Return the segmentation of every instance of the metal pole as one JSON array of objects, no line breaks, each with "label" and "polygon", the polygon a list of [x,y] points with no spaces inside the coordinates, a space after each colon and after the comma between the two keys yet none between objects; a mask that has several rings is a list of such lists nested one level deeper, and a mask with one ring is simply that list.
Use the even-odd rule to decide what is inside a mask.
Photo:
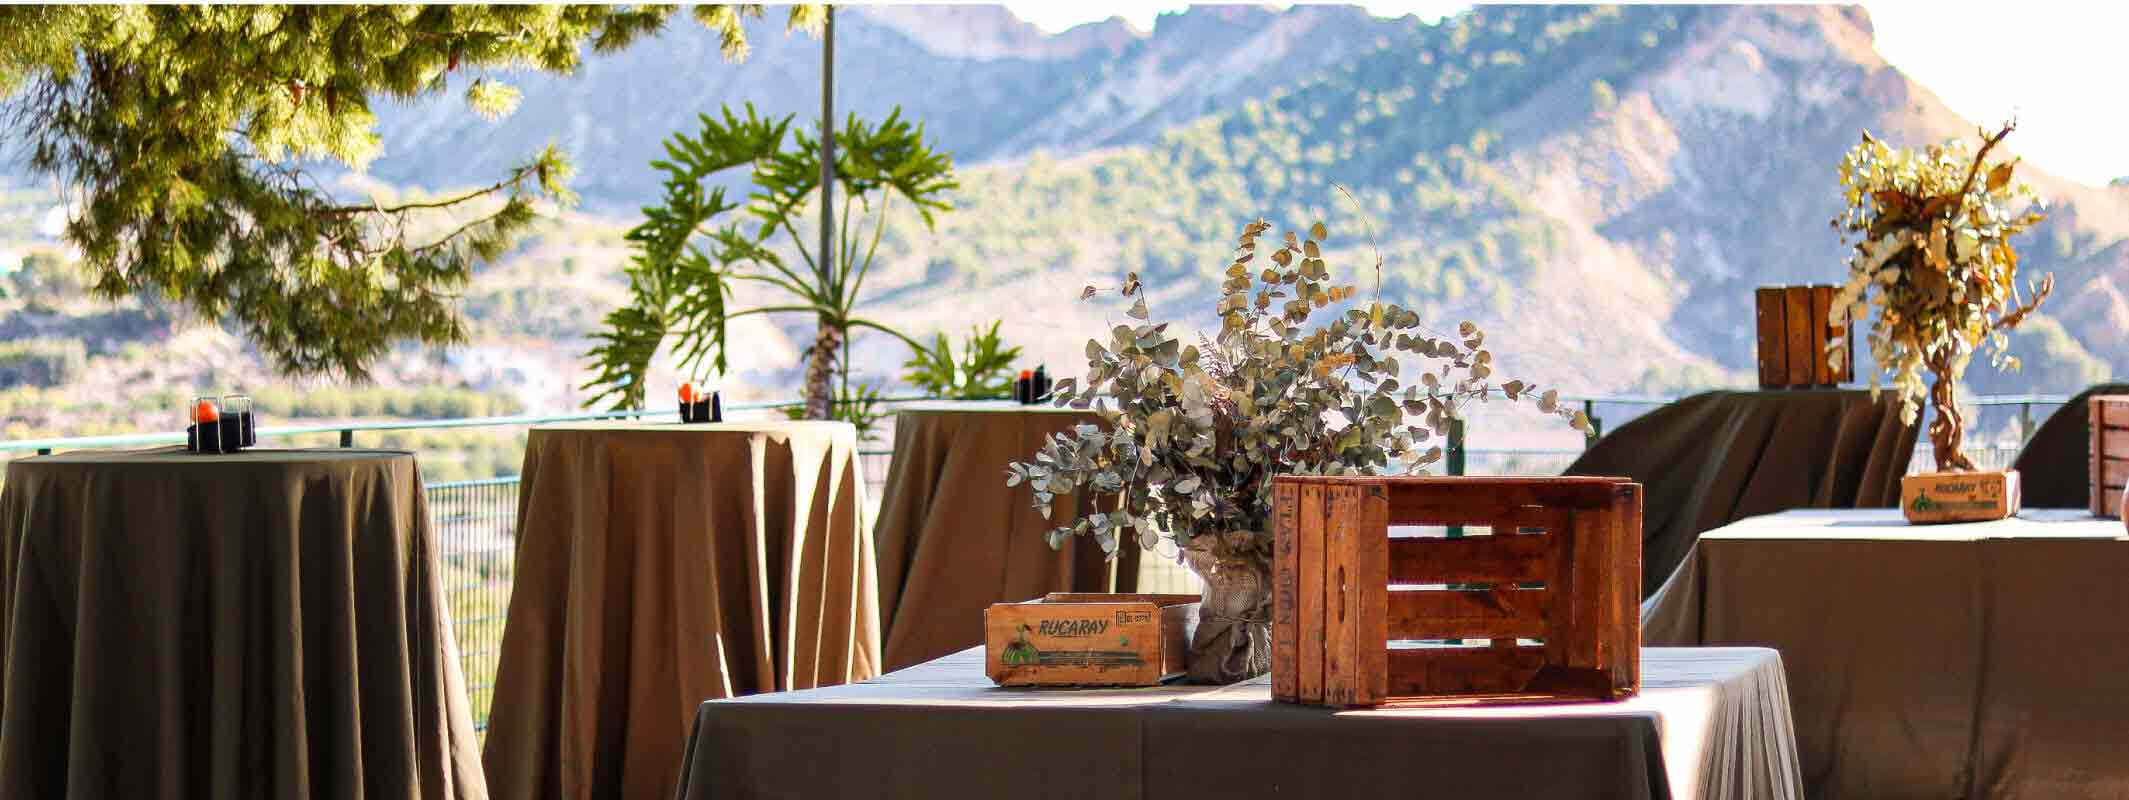
[{"label": "metal pole", "polygon": [[1595,414],[1595,400],[1584,400],[1584,413],[1590,422],[1590,428],[1585,439],[1585,449],[1593,445],[1596,440],[1602,436],[1602,420]]},{"label": "metal pole", "polygon": [[822,62],[820,155],[821,159],[821,224],[818,262],[824,275],[834,275],[835,266],[832,261],[835,252],[832,247],[834,230],[833,191],[835,176],[834,122],[833,115],[833,73],[834,5],[828,5],[824,12]]},{"label": "metal pole", "polygon": [[353,435],[354,431],[351,429],[344,429],[340,431],[339,444],[340,448],[353,448]]}]

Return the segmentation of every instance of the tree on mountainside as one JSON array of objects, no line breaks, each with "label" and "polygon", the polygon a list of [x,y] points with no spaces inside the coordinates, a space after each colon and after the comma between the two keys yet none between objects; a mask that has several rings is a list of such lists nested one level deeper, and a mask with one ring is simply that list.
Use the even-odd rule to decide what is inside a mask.
[{"label": "tree on mountainside", "polygon": [[[511,113],[519,94],[487,73],[516,67],[568,74],[579,65],[584,47],[607,53],[663,28],[673,6],[19,6],[0,9],[0,97],[9,97],[12,150],[71,194],[66,239],[79,249],[98,295],[112,299],[137,294],[173,299],[206,319],[231,320],[286,374],[366,377],[367,366],[400,339],[439,344],[461,341],[466,333],[454,300],[477,264],[500,256],[535,218],[535,200],[568,202],[568,161],[551,147],[483,186],[444,196],[392,202],[334,197],[315,170],[339,165],[359,170],[384,149],[370,107],[374,98],[413,99],[441,94],[453,73],[473,76],[464,96],[474,110],[492,117]],[[694,6],[692,16],[718,34],[726,58],[743,58],[747,46],[741,18],[761,15],[759,5]],[[789,27],[817,25],[821,6],[794,6]]]}]

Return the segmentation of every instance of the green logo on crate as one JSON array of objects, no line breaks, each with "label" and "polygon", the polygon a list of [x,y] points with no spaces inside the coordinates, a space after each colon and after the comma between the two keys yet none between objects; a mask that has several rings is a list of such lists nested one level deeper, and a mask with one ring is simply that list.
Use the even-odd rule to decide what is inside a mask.
[{"label": "green logo on crate", "polygon": [[1911,504],[1911,508],[1916,511],[1928,511],[1936,509],[1940,505],[1933,500],[1925,493],[1920,493],[1915,498]]},{"label": "green logo on crate", "polygon": [[1018,629],[1018,635],[1015,640],[1007,644],[1001,655],[1002,663],[1008,666],[1040,664],[1041,652],[1026,638],[1030,628],[1023,623]]}]

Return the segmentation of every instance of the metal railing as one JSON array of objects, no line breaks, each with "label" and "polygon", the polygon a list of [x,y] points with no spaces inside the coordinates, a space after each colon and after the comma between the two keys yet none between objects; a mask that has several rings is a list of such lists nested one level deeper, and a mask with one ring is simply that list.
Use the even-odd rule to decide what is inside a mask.
[{"label": "metal railing", "polygon": [[[519,483],[517,475],[484,479],[429,483],[424,490],[442,567],[445,592],[477,727],[484,733],[492,701],[494,677],[512,582]],[[257,431],[262,439],[333,433],[341,447],[355,447],[358,433],[463,428],[525,427],[562,422],[666,416],[664,411],[608,412],[270,427]],[[1584,448],[1472,447],[1463,423],[1453,423],[1446,439],[1444,471],[1449,474],[1559,474]],[[183,434],[147,434],[143,435],[58,438],[0,442],[0,454],[182,444]],[[2032,435],[2035,405],[2061,405],[2069,398],[2055,395],[1973,397],[1969,404],[1984,409],[2015,408],[2019,444]],[[1141,591],[1196,591],[1196,577],[1166,558],[1142,558]],[[1645,396],[1588,396],[1565,399],[1580,404],[1599,434],[1605,429],[1605,408],[1654,408],[1677,398]],[[877,503],[893,451],[868,444],[858,451],[870,498]],[[1978,442],[1968,450],[1982,468],[2006,466],[2017,450],[2017,444]],[[727,405],[730,412],[777,410],[797,405],[795,401]],[[933,398],[899,397],[881,401],[889,407]],[[1911,464],[1926,464],[1926,441]]]}]

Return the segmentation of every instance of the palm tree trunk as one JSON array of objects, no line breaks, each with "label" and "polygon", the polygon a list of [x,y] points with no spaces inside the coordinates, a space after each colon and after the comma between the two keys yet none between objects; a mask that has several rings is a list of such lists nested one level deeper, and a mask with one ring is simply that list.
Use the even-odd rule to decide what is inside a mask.
[{"label": "palm tree trunk", "polygon": [[815,341],[810,351],[803,390],[805,419],[824,420],[833,418],[834,387],[844,340],[846,333],[826,319],[821,319]]}]

